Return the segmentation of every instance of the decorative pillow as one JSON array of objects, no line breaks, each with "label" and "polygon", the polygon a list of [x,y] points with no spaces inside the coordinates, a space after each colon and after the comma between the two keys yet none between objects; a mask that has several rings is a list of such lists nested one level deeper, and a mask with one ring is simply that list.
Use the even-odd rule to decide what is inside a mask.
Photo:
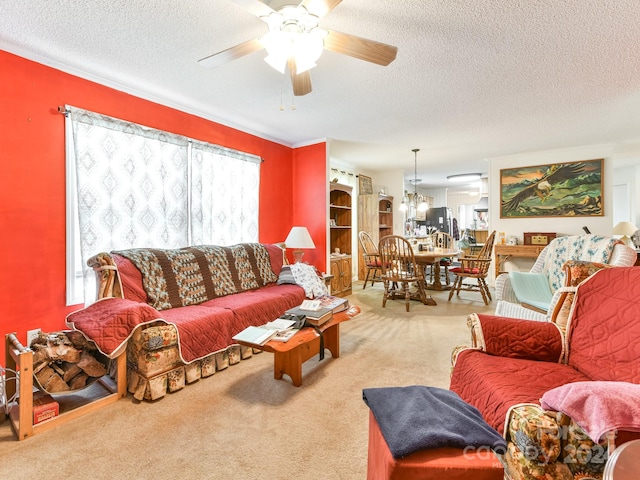
[{"label": "decorative pillow", "polygon": [[[575,287],[602,268],[613,268],[611,265],[587,261],[577,260],[570,260],[564,263],[563,269],[566,275],[566,286]],[[565,294],[562,300],[562,304],[554,320],[557,325],[564,330],[566,328],[575,294],[571,292]]]},{"label": "decorative pillow", "polygon": [[562,412],[571,417],[573,421],[585,431],[593,441],[598,442],[603,435],[612,430],[640,431],[640,385],[628,382],[602,381],[587,381],[570,383],[547,391],[542,397],[541,402],[542,408]]},{"label": "decorative pillow", "polygon": [[278,285],[287,284],[296,284],[294,276],[291,270],[291,265],[283,265],[278,278],[277,283]]}]

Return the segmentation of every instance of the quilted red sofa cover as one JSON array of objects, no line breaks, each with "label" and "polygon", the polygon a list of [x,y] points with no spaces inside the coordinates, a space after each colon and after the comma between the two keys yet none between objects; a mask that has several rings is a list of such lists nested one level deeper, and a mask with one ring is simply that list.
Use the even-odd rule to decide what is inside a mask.
[{"label": "quilted red sofa cover", "polygon": [[[549,390],[569,383],[588,381],[616,381],[640,384],[640,267],[616,267],[598,272],[578,286],[565,336],[554,323],[473,314],[469,323],[475,325],[476,346],[455,351],[450,387],[466,401],[478,408],[487,422],[503,434],[508,426],[507,416],[511,407],[521,404],[540,404],[541,397]],[[640,438],[640,433],[618,431],[615,442],[619,444],[634,438]],[[526,476],[517,476],[513,478],[535,478]]]},{"label": "quilted red sofa cover", "polygon": [[[101,253],[91,258],[88,264],[95,269],[98,281],[98,302],[66,316],[67,325],[84,333],[91,338],[105,355],[114,358],[126,349],[127,359],[128,390],[137,398],[154,400],[163,396],[168,391],[176,391],[200,378],[211,375],[252,355],[252,349],[238,345],[231,337],[250,325],[260,325],[279,317],[288,309],[300,304],[305,297],[304,288],[294,284],[278,284],[274,280],[257,288],[212,298],[201,303],[158,310],[148,304],[148,296],[144,289],[142,273],[129,259],[117,254]],[[271,270],[277,280],[284,261],[283,251],[279,246],[263,244],[268,253]],[[254,270],[260,270],[255,260],[250,260]],[[233,284],[233,278],[218,280]]]}]

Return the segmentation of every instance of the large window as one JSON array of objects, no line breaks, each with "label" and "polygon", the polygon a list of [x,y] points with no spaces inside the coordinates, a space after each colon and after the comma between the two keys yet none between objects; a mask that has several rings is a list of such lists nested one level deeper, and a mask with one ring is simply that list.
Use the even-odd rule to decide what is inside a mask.
[{"label": "large window", "polygon": [[174,248],[197,244],[227,245],[258,240],[258,207],[260,158],[251,155],[72,107],[67,107],[67,304],[89,303],[95,300],[95,275],[85,263],[91,256],[104,251],[141,247]]}]

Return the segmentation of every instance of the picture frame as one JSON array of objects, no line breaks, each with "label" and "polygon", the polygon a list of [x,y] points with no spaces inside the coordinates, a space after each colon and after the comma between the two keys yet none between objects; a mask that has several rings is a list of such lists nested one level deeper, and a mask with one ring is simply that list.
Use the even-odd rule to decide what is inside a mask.
[{"label": "picture frame", "polygon": [[363,195],[366,194],[372,194],[373,192],[373,188],[372,181],[371,177],[366,176],[361,174],[358,175],[359,189],[359,194]]},{"label": "picture frame", "polygon": [[604,216],[603,193],[603,159],[588,160],[503,169],[500,170],[500,218],[564,217]]}]

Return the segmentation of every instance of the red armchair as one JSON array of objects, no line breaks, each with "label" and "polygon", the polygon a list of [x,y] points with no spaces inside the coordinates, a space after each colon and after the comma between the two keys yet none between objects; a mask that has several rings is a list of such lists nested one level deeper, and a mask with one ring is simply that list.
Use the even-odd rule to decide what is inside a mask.
[{"label": "red armchair", "polygon": [[470,315],[469,322],[472,332],[472,346],[456,348],[453,355],[453,367],[450,388],[479,410],[487,422],[504,435],[509,445],[505,460],[509,475],[514,479],[539,479],[601,478],[608,452],[616,445],[640,436],[638,432],[633,433],[620,429],[613,435],[593,440],[566,413],[542,410],[540,399],[550,390],[577,382],[620,382],[640,384],[640,267],[620,267],[601,270],[579,285],[574,298],[566,332],[551,322],[540,322],[484,315]]}]

